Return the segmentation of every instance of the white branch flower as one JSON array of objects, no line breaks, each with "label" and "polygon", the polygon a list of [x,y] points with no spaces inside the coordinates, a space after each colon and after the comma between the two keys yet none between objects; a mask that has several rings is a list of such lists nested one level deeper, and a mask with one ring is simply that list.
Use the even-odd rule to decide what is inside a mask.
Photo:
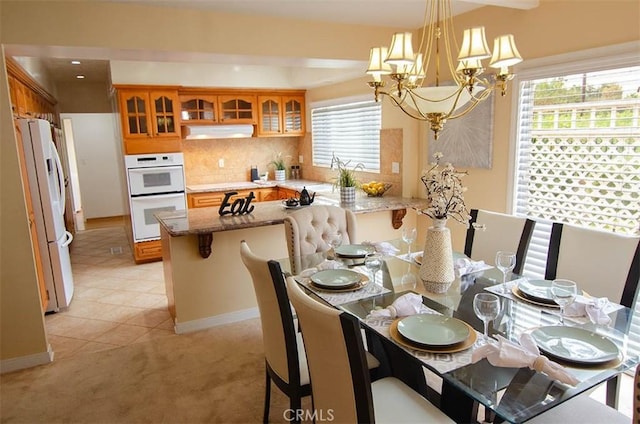
[{"label": "white branch flower", "polygon": [[435,164],[427,171],[423,171],[421,179],[426,189],[427,199],[429,206],[420,212],[434,219],[452,218],[461,223],[467,224],[470,218],[469,213],[465,206],[463,193],[468,189],[462,185],[462,179],[468,172],[456,171],[451,163],[447,163],[441,168],[439,163],[443,156],[441,152],[434,153]]}]

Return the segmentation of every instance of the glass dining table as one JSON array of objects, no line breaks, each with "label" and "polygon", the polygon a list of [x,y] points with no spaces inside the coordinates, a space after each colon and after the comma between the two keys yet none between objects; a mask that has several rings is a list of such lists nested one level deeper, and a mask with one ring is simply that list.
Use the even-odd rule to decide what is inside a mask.
[{"label": "glass dining table", "polygon": [[[396,376],[437,405],[456,422],[476,422],[479,404],[497,421],[521,423],[541,414],[580,394],[608,381],[616,381],[619,375],[636,367],[640,360],[640,337],[630,329],[640,321],[640,312],[617,304],[609,314],[612,322],[608,325],[597,325],[584,318],[565,318],[565,326],[584,329],[598,337],[614,342],[620,354],[611,361],[571,361],[571,352],[551,359],[563,365],[568,372],[580,381],[574,386],[562,383],[527,367],[517,368],[495,366],[485,359],[472,363],[472,352],[487,341],[483,338],[483,324],[473,311],[473,299],[476,293],[489,291],[499,295],[502,305],[500,314],[490,325],[490,337],[498,335],[517,343],[523,333],[559,325],[559,309],[535,302],[529,302],[514,289],[522,279],[516,274],[508,275],[503,285],[503,273],[488,265],[481,270],[457,277],[446,293],[437,294],[426,291],[419,277],[419,266],[415,259],[421,252],[406,255],[406,245],[400,240],[385,241],[399,250],[396,254],[384,256],[382,267],[376,276],[379,284],[374,287],[371,280],[359,290],[338,292],[319,289],[308,281],[313,269],[320,269],[332,259],[335,266],[360,272],[371,277],[361,258],[338,258],[327,252],[308,255],[301,259],[307,271],[294,276],[310,295],[327,304],[345,311],[359,318],[367,336],[368,349],[381,360],[381,374]],[[375,310],[384,309],[400,297],[411,292],[420,294],[424,305],[430,312],[459,319],[473,328],[476,333],[475,341],[463,350],[449,352],[414,349],[398,339],[393,318],[370,314]],[[289,257],[279,261],[284,272],[290,270]],[[425,374],[434,375],[440,386],[425,378]],[[454,259],[465,255],[454,253]]]}]

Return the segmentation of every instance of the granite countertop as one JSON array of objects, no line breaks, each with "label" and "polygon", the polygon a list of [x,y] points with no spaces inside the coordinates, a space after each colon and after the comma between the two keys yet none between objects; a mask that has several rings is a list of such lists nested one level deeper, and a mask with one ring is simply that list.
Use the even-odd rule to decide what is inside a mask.
[{"label": "granite countertop", "polygon": [[186,185],[186,193],[193,193],[214,192],[266,188],[280,187],[297,191],[301,191],[305,186],[310,193],[317,192],[327,193],[333,191],[333,187],[331,183],[322,182],[307,180],[295,180],[275,181],[271,181],[255,183],[247,181],[245,182],[231,182],[191,185]]},{"label": "granite countertop", "polygon": [[[284,218],[293,211],[307,206],[292,209],[286,208],[281,201],[253,202],[254,209],[250,214],[240,215],[231,215],[219,216],[217,207],[188,209],[184,211],[162,212],[155,215],[161,226],[173,237],[195,234],[204,234],[224,231],[280,224],[284,222]],[[313,204],[331,205],[340,206],[351,210],[356,214],[377,212],[386,210],[395,211],[405,209],[420,209],[426,207],[426,200],[397,197],[368,197],[362,194],[358,195],[355,204],[346,206],[340,204],[339,193],[318,193]]]}]

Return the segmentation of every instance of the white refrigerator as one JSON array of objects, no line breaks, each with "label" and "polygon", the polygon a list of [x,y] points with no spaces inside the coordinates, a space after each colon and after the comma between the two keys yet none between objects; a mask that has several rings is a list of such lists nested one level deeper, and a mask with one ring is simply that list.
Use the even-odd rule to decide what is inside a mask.
[{"label": "white refrigerator", "polygon": [[49,300],[46,311],[56,311],[69,306],[74,292],[74,285],[70,259],[69,246],[73,239],[73,235],[66,230],[64,221],[65,199],[65,190],[64,177],[60,159],[52,138],[52,130],[49,122],[41,119],[21,119],[20,123],[27,171],[35,218],[35,222],[44,275]]}]

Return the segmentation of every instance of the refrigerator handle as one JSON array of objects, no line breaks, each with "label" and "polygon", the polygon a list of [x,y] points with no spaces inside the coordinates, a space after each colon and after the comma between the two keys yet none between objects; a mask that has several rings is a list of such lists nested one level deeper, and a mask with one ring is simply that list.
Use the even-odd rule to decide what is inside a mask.
[{"label": "refrigerator handle", "polygon": [[56,163],[58,177],[59,183],[60,194],[61,204],[61,209],[60,213],[64,215],[66,199],[65,194],[64,177],[63,170],[60,158],[55,145],[52,140],[51,142],[50,140],[51,146],[53,150]]},{"label": "refrigerator handle", "polygon": [[68,231],[65,231],[66,237],[66,239],[62,245],[62,247],[66,247],[66,246],[70,245],[73,240],[74,239],[72,234]]}]

